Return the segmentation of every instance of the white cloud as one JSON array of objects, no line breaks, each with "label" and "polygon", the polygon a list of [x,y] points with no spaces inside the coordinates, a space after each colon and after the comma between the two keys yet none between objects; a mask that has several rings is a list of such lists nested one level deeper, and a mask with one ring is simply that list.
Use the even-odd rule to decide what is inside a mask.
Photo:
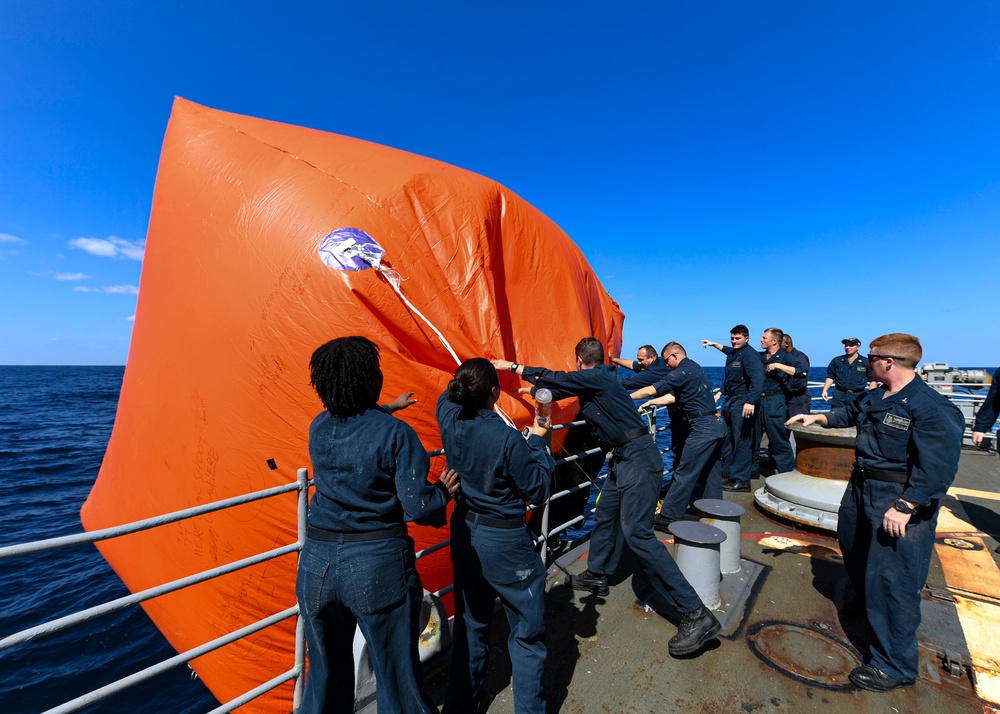
[{"label": "white cloud", "polygon": [[135,314],[132,314],[132,315],[125,318],[126,320],[127,321],[134,322],[135,318]]},{"label": "white cloud", "polygon": [[126,258],[139,261],[143,260],[144,250],[144,242],[133,242],[114,236],[110,236],[106,239],[90,238],[79,238],[69,241],[69,245],[96,256],[114,258]]},{"label": "white cloud", "polygon": [[92,276],[81,273],[54,273],[53,278],[58,281],[73,281],[91,279],[94,277]]},{"label": "white cloud", "polygon": [[131,295],[138,295],[138,287],[131,285],[118,285],[116,286],[95,287],[81,286],[73,287],[74,291],[96,293],[112,294]]},{"label": "white cloud", "polygon": [[10,234],[0,233],[0,243],[25,243],[26,241],[16,236]]}]

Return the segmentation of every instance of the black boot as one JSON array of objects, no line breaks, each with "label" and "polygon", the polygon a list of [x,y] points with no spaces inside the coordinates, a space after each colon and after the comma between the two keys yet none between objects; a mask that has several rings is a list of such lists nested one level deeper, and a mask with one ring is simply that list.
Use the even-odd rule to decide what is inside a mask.
[{"label": "black boot", "polygon": [[668,650],[671,656],[680,656],[690,654],[697,651],[709,640],[715,637],[721,630],[721,625],[712,613],[703,604],[699,609],[688,613],[683,613],[678,628],[678,632],[668,641]]},{"label": "black boot", "polygon": [[566,583],[573,589],[580,591],[587,591],[600,596],[605,596],[609,594],[609,590],[608,581],[606,576],[593,573],[588,569],[577,575],[570,575]]}]

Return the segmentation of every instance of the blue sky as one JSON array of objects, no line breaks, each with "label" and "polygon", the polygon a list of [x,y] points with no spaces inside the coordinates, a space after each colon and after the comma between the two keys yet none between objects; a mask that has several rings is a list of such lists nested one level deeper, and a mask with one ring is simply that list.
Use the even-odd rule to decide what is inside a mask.
[{"label": "blue sky", "polygon": [[[692,348],[701,337],[725,342],[732,324],[747,323],[755,340],[766,326],[783,327],[818,366],[842,351],[840,339],[902,330],[922,337],[926,360],[993,368],[1000,360],[997,291],[1000,237],[1000,2],[635,2],[620,7],[598,2],[419,3],[103,2],[3,0],[0,17],[0,364],[123,364],[126,359],[160,147],[174,95],[220,109],[363,138],[453,163],[498,180],[552,217],[579,245],[626,314],[624,352],[676,338]],[[706,365],[722,364],[720,353],[692,353]]]}]

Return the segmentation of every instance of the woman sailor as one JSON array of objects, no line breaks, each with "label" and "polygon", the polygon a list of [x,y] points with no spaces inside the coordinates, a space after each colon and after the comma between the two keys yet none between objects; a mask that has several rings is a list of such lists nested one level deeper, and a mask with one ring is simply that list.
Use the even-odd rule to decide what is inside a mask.
[{"label": "woman sailor", "polygon": [[458,472],[462,488],[451,522],[451,555],[454,568],[455,622],[452,661],[443,714],[462,714],[481,711],[483,685],[495,599],[499,597],[510,624],[508,647],[511,660],[515,712],[522,714],[546,711],[542,678],[546,656],[544,614],[545,568],[525,524],[525,500],[538,505],[548,499],[554,463],[544,441],[549,429],[533,425],[527,440],[492,411],[501,391],[496,370],[487,359],[475,358],[462,363],[437,404],[437,415],[449,468]]},{"label": "woman sailor", "polygon": [[383,382],[378,347],[366,338],[355,336],[335,339],[315,350],[310,363],[311,381],[325,408],[310,424],[309,447],[316,490],[309,506],[307,536],[300,556],[296,590],[305,629],[309,662],[301,712],[311,714],[353,711],[355,695],[353,645],[356,624],[366,639],[377,683],[378,712],[410,714],[437,712],[424,693],[417,645],[422,588],[415,566],[414,543],[408,536],[405,521],[440,527],[446,522],[446,502],[458,483],[451,473],[432,485],[427,480],[429,459],[414,429],[389,414],[412,403],[404,394],[386,408],[377,405]]}]

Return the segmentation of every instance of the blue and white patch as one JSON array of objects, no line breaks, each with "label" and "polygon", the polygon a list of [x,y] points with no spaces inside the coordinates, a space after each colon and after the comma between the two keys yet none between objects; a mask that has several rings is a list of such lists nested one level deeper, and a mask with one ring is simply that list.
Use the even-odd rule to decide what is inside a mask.
[{"label": "blue and white patch", "polygon": [[361,229],[345,227],[333,231],[324,237],[318,251],[320,259],[330,268],[341,270],[358,271],[366,269],[378,264],[386,253],[371,236]]}]

